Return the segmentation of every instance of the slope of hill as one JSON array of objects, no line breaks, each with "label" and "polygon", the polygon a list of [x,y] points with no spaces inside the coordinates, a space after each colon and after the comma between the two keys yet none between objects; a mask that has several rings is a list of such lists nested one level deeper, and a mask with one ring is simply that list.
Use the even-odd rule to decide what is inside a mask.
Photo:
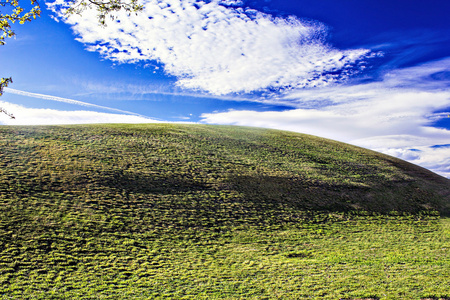
[{"label": "slope of hill", "polygon": [[[248,256],[246,247],[253,242],[258,250],[263,242],[266,252],[289,259],[300,258],[311,263],[326,262],[310,250],[298,249],[300,238],[325,232],[343,233],[349,230],[347,222],[376,231],[385,229],[384,240],[396,245],[398,237],[385,228],[404,228],[402,235],[424,233],[416,242],[418,246],[427,233],[434,234],[432,240],[444,232],[436,214],[448,215],[450,211],[450,181],[429,171],[398,159],[346,144],[296,133],[263,129],[225,126],[151,124],[147,125],[111,125],[24,127],[0,127],[0,237],[2,294],[9,296],[28,295],[32,297],[85,297],[89,299],[98,294],[105,298],[168,297],[195,296],[201,298],[222,298],[267,296],[277,287],[272,283],[255,288],[236,287],[243,278],[239,268],[246,268],[243,258],[250,264],[259,263],[251,280],[257,280],[283,269],[281,265],[264,273],[264,261]],[[337,292],[334,286],[322,298],[370,293],[379,294],[378,290],[359,289]],[[448,270],[449,260],[433,247],[432,253],[444,269]],[[224,254],[232,255],[240,267],[233,267]],[[273,236],[289,232],[287,241]],[[281,296],[293,296],[287,291],[278,286]],[[436,247],[446,248],[449,242],[440,240]],[[204,272],[214,272],[212,277],[197,277]],[[384,260],[380,257],[372,262],[378,266]],[[243,251],[240,257],[230,245]],[[423,283],[429,287],[436,279]],[[370,227],[369,223],[376,223],[380,228]],[[306,296],[307,290],[297,289]],[[320,295],[316,290],[309,295]]]}]

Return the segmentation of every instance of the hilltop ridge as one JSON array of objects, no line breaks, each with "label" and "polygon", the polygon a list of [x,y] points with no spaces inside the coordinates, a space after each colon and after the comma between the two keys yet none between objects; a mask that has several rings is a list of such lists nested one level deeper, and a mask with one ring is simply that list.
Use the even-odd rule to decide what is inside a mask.
[{"label": "hilltop ridge", "polygon": [[35,196],[40,193],[56,192],[72,197],[74,201],[91,202],[102,208],[103,202],[117,194],[144,202],[157,203],[162,195],[178,198],[193,197],[203,198],[216,209],[228,209],[224,203],[240,206],[247,213],[259,211],[261,204],[271,209],[284,208],[291,210],[334,210],[339,211],[362,210],[383,213],[394,211],[414,213],[423,210],[436,210],[445,214],[449,214],[450,192],[450,180],[422,168],[399,159],[343,143],[298,133],[265,129],[228,126],[158,124],[143,125],[113,125],[18,127],[2,127],[1,179],[1,197],[24,195]]}]

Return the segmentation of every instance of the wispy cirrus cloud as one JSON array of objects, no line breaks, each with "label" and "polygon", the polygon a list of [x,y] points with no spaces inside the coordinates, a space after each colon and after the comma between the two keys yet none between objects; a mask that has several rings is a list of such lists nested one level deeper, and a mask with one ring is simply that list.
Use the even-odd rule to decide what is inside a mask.
[{"label": "wispy cirrus cloud", "polygon": [[64,15],[65,0],[56,0],[46,3],[60,19],[71,25],[79,41],[87,45],[89,50],[101,53],[104,57],[118,62],[157,61],[163,65],[166,73],[175,76],[180,87],[208,92],[217,95],[233,93],[246,93],[268,89],[282,89],[300,87],[322,86],[345,79],[361,67],[360,63],[373,54],[367,49],[340,50],[330,47],[324,40],[326,28],[323,24],[303,21],[295,17],[283,18],[274,17],[255,10],[239,7],[240,1],[228,1],[168,0],[163,2],[156,0],[143,0],[144,10],[138,14],[129,16],[124,13],[119,12],[115,21],[109,21],[106,27],[98,26],[97,12],[93,9],[89,9],[81,15]]},{"label": "wispy cirrus cloud", "polygon": [[213,124],[228,124],[276,128],[306,133],[342,141],[396,156],[430,169],[440,174],[450,178],[450,147],[436,147],[436,145],[450,144],[450,130],[434,127],[435,122],[450,116],[450,58],[438,61],[386,73],[381,81],[355,85],[341,85],[311,90],[305,89],[292,92],[275,101],[294,107],[290,110],[261,112],[246,110],[234,110],[203,114],[201,122]]}]

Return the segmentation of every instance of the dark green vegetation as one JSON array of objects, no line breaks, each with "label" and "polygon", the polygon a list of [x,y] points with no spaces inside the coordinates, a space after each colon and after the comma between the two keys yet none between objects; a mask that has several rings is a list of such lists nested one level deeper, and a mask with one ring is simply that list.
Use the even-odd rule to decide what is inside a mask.
[{"label": "dark green vegetation", "polygon": [[450,207],[450,181],[406,162],[356,147],[314,137],[281,131],[223,126],[177,125],[98,125],[92,126],[0,127],[0,294],[3,298],[151,299],[167,298],[176,299],[352,299],[357,298],[410,299],[450,296],[450,221],[446,216]]}]

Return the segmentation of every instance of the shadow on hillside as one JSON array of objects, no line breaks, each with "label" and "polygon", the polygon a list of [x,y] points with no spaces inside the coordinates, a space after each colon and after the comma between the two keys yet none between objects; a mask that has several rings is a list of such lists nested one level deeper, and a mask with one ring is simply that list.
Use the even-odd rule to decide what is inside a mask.
[{"label": "shadow on hillside", "polygon": [[220,188],[203,183],[202,179],[161,174],[153,176],[146,174],[117,171],[99,175],[97,184],[114,199],[105,201],[104,197],[98,197],[99,209],[109,209],[126,208],[122,213],[144,217],[151,213],[154,225],[162,227],[172,224],[177,228],[211,228],[228,224],[252,224],[265,225],[297,222],[316,212],[339,212],[364,211],[385,214],[395,211],[415,214],[428,210],[440,210],[440,200],[434,192],[421,188],[413,181],[375,183],[371,186],[344,184],[332,184],[316,181],[308,181],[298,177],[256,176],[231,176]]},{"label": "shadow on hillside", "polygon": [[146,174],[132,173],[128,173],[120,171],[106,173],[100,176],[100,184],[105,187],[130,194],[137,193],[141,194],[164,195],[189,192],[194,191],[203,190],[207,188],[205,184],[188,178],[183,178],[172,176],[168,176],[164,174],[160,174],[152,176]]},{"label": "shadow on hillside", "polygon": [[344,184],[331,184],[320,182],[308,182],[298,178],[289,178],[266,176],[236,176],[230,180],[233,189],[244,195],[244,201],[251,202],[256,209],[267,206],[293,210],[348,212],[360,210],[378,213],[388,213],[393,211],[411,213],[416,213],[428,210],[435,210],[442,211],[442,198],[434,192],[421,187],[413,181],[374,183],[371,187],[367,186]]}]

